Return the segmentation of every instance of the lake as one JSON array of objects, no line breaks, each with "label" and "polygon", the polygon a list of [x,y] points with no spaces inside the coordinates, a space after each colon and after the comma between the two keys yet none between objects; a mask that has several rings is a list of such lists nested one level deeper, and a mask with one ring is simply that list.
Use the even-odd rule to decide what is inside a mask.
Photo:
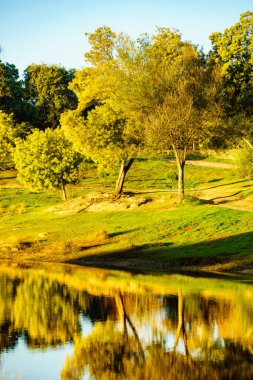
[{"label": "lake", "polygon": [[53,264],[41,264],[30,266],[9,266],[2,264],[0,268],[0,380],[53,380],[96,379],[103,380],[126,379],[145,380],[176,379],[180,380],[189,379],[253,379],[253,286],[252,279],[231,276],[223,277],[195,277],[178,274],[141,274]]}]

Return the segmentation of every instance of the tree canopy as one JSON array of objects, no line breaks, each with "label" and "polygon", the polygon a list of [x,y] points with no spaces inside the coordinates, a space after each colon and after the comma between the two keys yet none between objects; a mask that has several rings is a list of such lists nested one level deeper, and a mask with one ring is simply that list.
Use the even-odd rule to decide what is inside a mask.
[{"label": "tree canopy", "polygon": [[65,188],[66,184],[78,182],[79,176],[79,166],[82,161],[82,157],[77,153],[74,150],[71,143],[65,138],[62,131],[58,129],[54,130],[47,129],[43,131],[36,130],[28,136],[26,140],[17,140],[14,156],[15,164],[18,171],[18,178],[20,182],[31,187],[33,189],[55,189],[60,188],[63,192],[63,198],[66,199],[66,192]]},{"label": "tree canopy", "polygon": [[61,113],[67,109],[76,109],[77,101],[75,94],[68,87],[69,82],[73,79],[74,74],[74,70],[68,70],[63,67],[54,65],[50,66],[43,64],[39,65],[29,65],[25,71],[25,75],[26,95],[30,102],[36,106],[38,111],[38,125],[39,129],[43,129],[50,128],[54,129],[58,127]]},{"label": "tree canopy", "polygon": [[248,11],[241,14],[239,21],[230,27],[225,29],[223,33],[217,32],[211,34],[210,39],[212,44],[212,48],[209,54],[209,64],[217,66],[221,68],[221,72],[223,83],[221,94],[222,105],[227,117],[227,132],[225,136],[227,142],[231,141],[233,145],[239,139],[243,136],[251,137],[253,132],[252,130],[253,112],[252,113],[253,100],[253,12]]},{"label": "tree canopy", "polygon": [[11,163],[12,159],[11,155],[15,137],[17,137],[15,133],[13,116],[7,114],[2,111],[0,111],[0,167],[2,170],[5,166],[5,165]]}]

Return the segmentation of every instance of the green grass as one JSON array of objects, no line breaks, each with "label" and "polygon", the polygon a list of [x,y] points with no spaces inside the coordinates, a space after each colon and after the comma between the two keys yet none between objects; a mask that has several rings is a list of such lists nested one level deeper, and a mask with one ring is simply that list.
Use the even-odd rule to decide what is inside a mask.
[{"label": "green grass", "polygon": [[[144,189],[169,189],[171,184],[166,175],[171,172],[177,172],[176,163],[159,160],[149,159],[151,160],[136,160],[133,165],[126,179],[125,188]],[[196,188],[196,187],[207,183],[223,181],[231,179],[233,177],[233,173],[225,169],[204,167],[186,166],[185,169],[185,185],[186,189]],[[175,190],[177,186],[176,182],[173,187]]]},{"label": "green grass", "polygon": [[[208,206],[190,206],[186,205],[172,210],[146,210],[135,212],[124,211],[111,213],[96,213],[88,212],[71,215],[59,216],[40,207],[35,211],[23,214],[9,214],[0,230],[1,234],[7,242],[13,240],[14,235],[17,241],[39,241],[40,236],[45,236],[48,247],[58,246],[64,242],[74,244],[78,249],[91,241],[90,250],[98,254],[104,253],[108,254],[116,252],[130,252],[140,253],[142,258],[149,257],[156,261],[180,260],[184,258],[188,260],[193,257],[197,257],[221,255],[240,256],[248,257],[253,254],[253,221],[251,213]],[[96,234],[105,230],[110,239],[104,243],[96,240]],[[51,258],[54,259],[54,251]]]},{"label": "green grass", "polygon": [[[177,172],[177,168],[175,163],[159,159],[153,159],[137,158],[134,162],[126,178],[125,185],[125,190],[152,190],[156,189],[161,190],[169,190],[171,187],[171,183],[168,178],[167,174],[171,172]],[[186,189],[196,188],[196,187],[207,183],[216,182],[220,182],[234,178],[234,173],[226,169],[217,168],[199,167],[189,166],[187,165],[185,169],[185,185]],[[92,164],[88,164],[84,180],[81,182],[82,192],[85,192],[101,188],[109,190],[114,188],[117,177],[117,173],[101,179],[97,174],[96,168]],[[173,188],[175,190],[177,185],[175,182]]]},{"label": "green grass", "polygon": [[234,164],[234,160],[225,156],[219,155],[211,155],[213,156],[208,155],[204,155],[202,156],[193,156],[188,158],[191,160],[209,162],[219,163]]},{"label": "green grass", "polygon": [[[195,202],[195,197],[190,197],[183,205],[178,206],[169,194],[168,179],[165,174],[170,170],[175,170],[175,164],[159,160],[138,159],[134,164],[126,180],[125,190],[144,193],[152,191],[153,202],[134,209],[115,212],[84,212],[61,215],[52,210],[50,206],[62,203],[59,192],[32,192],[22,188],[10,187],[17,184],[15,178],[3,173],[0,178],[0,248],[2,258],[34,259],[54,261],[72,261],[91,258],[105,262],[108,257],[111,263],[117,254],[119,260],[131,257],[136,260],[137,266],[148,265],[146,262],[164,264],[171,263],[180,267],[184,265],[195,265],[200,266],[238,262],[238,260],[246,266],[253,261],[253,221],[252,214],[246,211],[238,211]],[[217,187],[237,181],[232,172],[226,169],[186,166],[186,182],[188,189],[196,189],[196,193],[201,187],[211,186]],[[80,186],[73,186],[68,189],[68,194],[74,198],[95,190],[112,190],[116,177],[97,178],[94,166],[90,165],[85,178]],[[251,194],[251,189],[245,189],[246,194]]]}]

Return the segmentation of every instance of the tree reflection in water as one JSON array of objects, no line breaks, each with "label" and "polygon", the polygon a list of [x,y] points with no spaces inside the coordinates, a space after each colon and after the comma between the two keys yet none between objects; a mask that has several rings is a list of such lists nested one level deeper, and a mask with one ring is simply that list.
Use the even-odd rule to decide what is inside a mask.
[{"label": "tree reflection in water", "polygon": [[[137,278],[131,275],[84,269],[79,271],[71,270],[62,272],[0,268],[0,351],[14,348],[19,337],[25,340],[27,346],[31,350],[63,345],[67,342],[74,342],[73,353],[66,358],[61,373],[62,380],[75,380],[82,379],[85,372],[91,379],[142,379],[146,380],[179,379],[253,379],[253,290],[250,285],[223,281],[211,282],[205,279],[200,286],[198,280],[182,276],[167,276],[157,285],[159,278],[154,276]],[[91,333],[87,337],[82,337],[80,314],[90,320],[93,326]]]},{"label": "tree reflection in water", "polygon": [[[109,321],[102,323],[97,323],[89,337],[75,340],[75,347],[73,355],[67,359],[61,374],[62,380],[73,380],[82,379],[84,368],[88,369],[90,377],[103,380],[129,379],[133,380],[142,379],[147,380],[154,379],[180,379],[184,380],[201,379],[253,379],[253,356],[250,348],[245,349],[239,342],[232,342],[228,340],[211,342],[207,345],[205,336],[202,345],[198,343],[199,355],[194,354],[195,344],[191,345],[191,349],[188,348],[187,324],[183,294],[181,289],[178,293],[178,303],[177,326],[175,331],[173,349],[168,352],[164,341],[155,341],[143,348],[135,327],[125,310],[123,297],[120,293],[116,297],[122,324],[121,329]],[[180,335],[182,335],[184,346],[184,354],[177,352]],[[127,331],[127,321],[133,333],[129,336]]]}]

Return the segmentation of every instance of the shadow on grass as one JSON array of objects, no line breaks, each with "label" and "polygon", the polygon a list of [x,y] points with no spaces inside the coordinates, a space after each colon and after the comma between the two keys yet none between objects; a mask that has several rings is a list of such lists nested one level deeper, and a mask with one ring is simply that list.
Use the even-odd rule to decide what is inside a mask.
[{"label": "shadow on grass", "polygon": [[[216,197],[209,200],[209,201],[213,202],[215,200],[227,198],[231,198],[232,197],[240,194],[241,192],[242,191],[238,191],[238,192],[228,195]],[[225,203],[224,200],[223,202]]]},{"label": "shadow on grass", "polygon": [[226,183],[214,186],[203,188],[197,189],[200,190],[208,190],[220,187],[222,187],[230,185],[238,184],[239,183],[248,182],[248,180],[246,179],[242,180],[240,180],[233,182]]},{"label": "shadow on grass", "polygon": [[132,228],[132,229],[121,231],[116,232],[112,233],[109,234],[109,237],[112,238],[117,236],[124,235],[129,233],[138,231],[140,229],[138,228]]},{"label": "shadow on grass", "polygon": [[222,180],[224,179],[222,178],[216,178],[218,179],[213,179],[208,181],[208,183],[212,183],[221,181]]},{"label": "shadow on grass", "polygon": [[218,264],[230,264],[233,270],[239,270],[253,268],[253,231],[244,233],[224,238],[183,245],[174,247],[172,242],[158,242],[151,244],[134,245],[121,249],[111,249],[113,244],[110,244],[110,249],[106,252],[89,253],[77,259],[70,260],[69,263],[103,267],[136,268],[151,270],[179,270],[183,268],[187,270],[187,267],[206,267]]},{"label": "shadow on grass", "polygon": [[0,175],[0,180],[9,180],[16,179],[16,175],[12,175],[14,176],[7,176],[5,177],[6,176],[1,177]]}]

